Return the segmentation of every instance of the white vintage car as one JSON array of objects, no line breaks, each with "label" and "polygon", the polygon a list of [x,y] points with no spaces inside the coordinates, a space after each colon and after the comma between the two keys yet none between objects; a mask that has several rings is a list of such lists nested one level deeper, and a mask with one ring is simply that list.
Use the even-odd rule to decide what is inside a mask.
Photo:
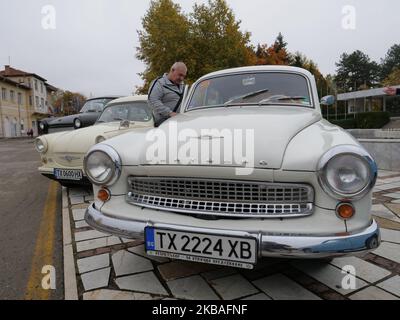
[{"label": "white vintage car", "polygon": [[90,184],[83,170],[83,163],[84,157],[88,150],[94,145],[115,136],[120,135],[135,130],[139,130],[145,128],[154,127],[154,123],[152,115],[147,103],[147,96],[132,96],[114,100],[107,105],[95,125],[93,126],[73,131],[69,131],[50,134],[39,137],[35,140],[35,145],[36,149],[41,155],[42,166],[38,168],[39,172],[47,177],[58,181],[65,186]]},{"label": "white vintage car", "polygon": [[[225,70],[206,75],[197,81],[185,95],[180,113],[155,129],[134,132],[108,140],[91,148],[85,158],[85,171],[94,186],[95,202],[87,209],[85,217],[88,224],[101,231],[133,239],[144,239],[147,254],[207,263],[246,268],[252,268],[261,257],[313,258],[328,259],[334,256],[364,254],[380,244],[379,228],[371,215],[372,190],[377,178],[377,166],[365,149],[347,132],[323,119],[314,76],[307,71],[299,68],[280,66],[261,66]],[[332,104],[333,96],[322,98],[321,104]]]}]

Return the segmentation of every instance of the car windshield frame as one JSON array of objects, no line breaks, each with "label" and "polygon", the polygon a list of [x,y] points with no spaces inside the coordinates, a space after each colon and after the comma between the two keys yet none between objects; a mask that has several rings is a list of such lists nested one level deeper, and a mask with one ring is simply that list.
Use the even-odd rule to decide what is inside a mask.
[{"label": "car windshield frame", "polygon": [[[197,82],[195,84],[192,88],[189,96],[185,104],[184,112],[188,112],[197,110],[219,108],[237,107],[252,106],[269,106],[273,105],[284,106],[301,107],[311,109],[316,109],[315,101],[313,93],[310,79],[304,74],[300,72],[283,70],[281,71],[276,70],[272,71],[258,70],[248,70],[250,71],[237,72],[222,74],[217,74],[213,76],[203,78]],[[307,86],[307,90],[309,97],[309,104],[305,105],[305,104],[286,103],[278,100],[273,100],[269,103],[258,103],[243,101],[244,102],[225,103],[206,106],[189,107],[195,93],[199,86],[205,81],[232,76],[245,75],[265,74],[266,73],[275,73],[293,75],[301,76],[306,82]]]},{"label": "car windshield frame", "polygon": [[[109,103],[104,109],[100,116],[96,122],[96,124],[101,124],[108,123],[125,121],[134,122],[148,122],[152,120],[153,118],[151,111],[148,107],[147,105],[147,101],[143,100],[139,100],[135,101],[130,101],[113,103]],[[101,119],[103,115],[103,113],[107,111],[108,108],[110,108],[118,106],[128,105],[137,104],[141,103],[146,106],[146,110],[148,117],[149,115],[149,120],[139,120],[119,119],[115,119],[111,121],[102,121]]]}]

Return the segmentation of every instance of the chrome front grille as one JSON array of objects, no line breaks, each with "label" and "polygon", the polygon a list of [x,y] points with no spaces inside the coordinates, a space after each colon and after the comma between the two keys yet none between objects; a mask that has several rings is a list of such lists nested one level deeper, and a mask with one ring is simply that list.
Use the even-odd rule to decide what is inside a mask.
[{"label": "chrome front grille", "polygon": [[141,177],[129,177],[127,201],[132,204],[144,207],[149,207],[169,211],[193,214],[203,214],[219,216],[268,218],[302,216],[311,214],[313,210],[314,193],[311,186],[302,184],[263,183],[263,182],[185,178]]}]

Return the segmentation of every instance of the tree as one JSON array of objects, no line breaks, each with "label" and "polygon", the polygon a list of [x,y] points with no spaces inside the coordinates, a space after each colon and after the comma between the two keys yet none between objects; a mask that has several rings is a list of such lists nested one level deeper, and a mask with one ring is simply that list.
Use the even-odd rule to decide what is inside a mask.
[{"label": "tree", "polygon": [[250,65],[255,63],[254,49],[250,44],[250,33],[240,31],[241,21],[236,19],[232,10],[228,6],[225,0],[209,0],[207,4],[195,4],[192,13],[188,15],[182,13],[180,6],[169,0],[153,0],[148,11],[142,21],[143,30],[138,32],[140,45],[137,49],[137,58],[143,61],[147,68],[140,74],[145,84],[137,90],[143,93],[147,91],[150,81],[168,71],[169,67],[176,61],[184,61],[188,67],[188,77],[187,82],[191,83],[206,73],[222,69]]},{"label": "tree", "polygon": [[395,71],[395,69],[396,69],[400,68],[400,45],[396,44],[391,47],[388,51],[384,59],[381,59],[381,79],[383,80],[389,77],[389,75]]},{"label": "tree", "polygon": [[273,45],[269,47],[267,44],[258,44],[257,48],[255,52],[256,60],[256,65],[289,65],[292,59],[290,53],[286,50],[287,44],[284,40],[283,36],[280,32]]},{"label": "tree", "polygon": [[382,84],[385,86],[392,86],[399,85],[400,83],[400,66],[399,68],[395,68],[383,81]]},{"label": "tree", "polygon": [[78,113],[85,102],[87,100],[85,96],[79,93],[68,91],[61,91],[53,103],[53,107],[56,115],[67,115],[74,114]]},{"label": "tree", "polygon": [[152,0],[146,14],[142,19],[143,30],[138,31],[139,41],[140,45],[137,49],[136,57],[145,63],[146,67],[145,71],[140,74],[144,82],[144,86],[138,90],[145,93],[151,81],[166,72],[174,62],[187,60],[190,49],[188,46],[189,41],[190,25],[188,19],[182,12],[180,6],[174,3],[170,0]]},{"label": "tree", "polygon": [[339,92],[346,92],[352,90],[354,91],[359,90],[362,86],[373,87],[377,85],[379,81],[380,68],[378,64],[370,59],[368,55],[358,50],[350,54],[343,53],[340,58],[340,62],[336,63],[337,69],[337,73],[335,78]]},{"label": "tree", "polygon": [[314,75],[316,81],[318,92],[321,97],[330,93],[333,93],[334,90],[332,86],[332,81],[328,81],[322,74],[319,69],[317,64],[312,60],[308,58],[303,54],[297,51],[291,58],[291,66],[302,68],[307,70]]},{"label": "tree", "polygon": [[231,8],[229,8],[225,0],[209,0],[208,4],[194,5],[193,12],[190,16],[192,41],[192,46],[191,57],[194,58],[192,68],[190,72],[193,80],[207,73],[221,69],[244,66],[254,64],[255,61],[253,53],[253,49],[250,45],[250,32],[241,32],[240,27],[241,21],[237,20]]}]

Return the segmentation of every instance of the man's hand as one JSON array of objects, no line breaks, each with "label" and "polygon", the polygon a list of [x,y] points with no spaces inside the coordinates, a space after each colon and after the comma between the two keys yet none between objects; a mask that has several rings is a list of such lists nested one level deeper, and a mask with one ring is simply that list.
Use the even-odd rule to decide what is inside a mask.
[{"label": "man's hand", "polygon": [[387,95],[391,96],[395,96],[396,94],[396,88],[390,87],[388,87],[384,89],[384,91]]},{"label": "man's hand", "polygon": [[168,115],[171,117],[173,117],[177,115],[177,113],[173,112],[172,112]]}]

